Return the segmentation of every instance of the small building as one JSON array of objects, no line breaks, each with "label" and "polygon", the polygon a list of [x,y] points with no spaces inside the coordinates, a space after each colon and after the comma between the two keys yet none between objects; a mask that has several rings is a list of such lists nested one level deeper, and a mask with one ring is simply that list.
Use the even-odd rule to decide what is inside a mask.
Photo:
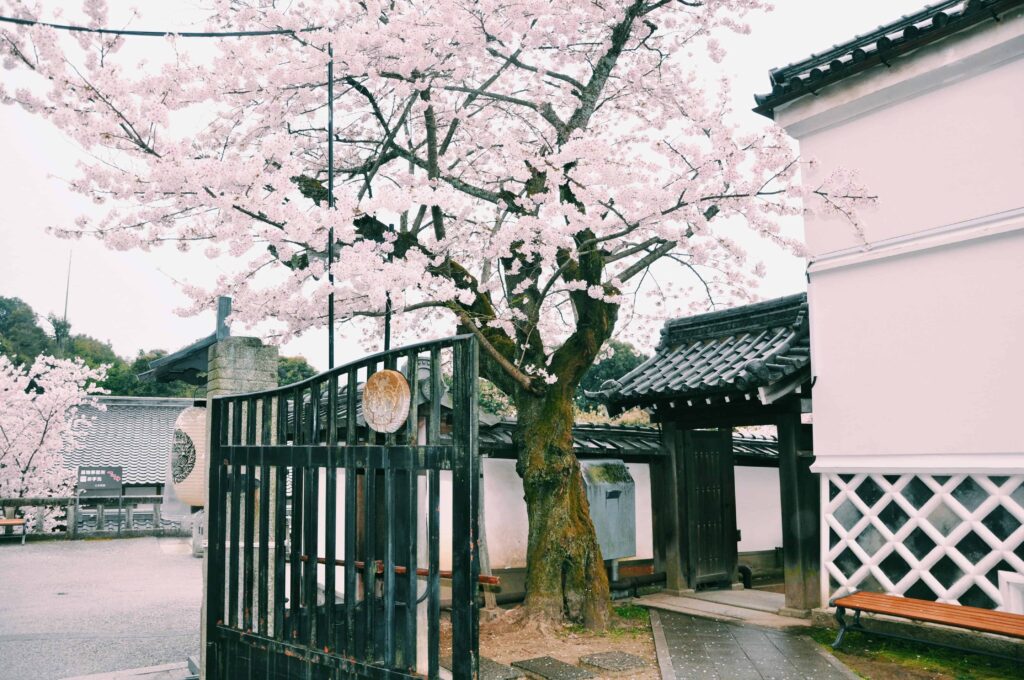
[{"label": "small building", "polygon": [[860,588],[949,603],[1019,611],[1024,579],[1024,430],[1020,427],[1024,329],[1024,3],[1019,0],[970,0],[938,3],[796,63],[770,71],[772,92],[757,97],[757,111],[772,118],[799,142],[801,155],[818,161],[802,173],[806,188],[815,188],[836,168],[855,170],[879,205],[861,213],[859,231],[837,215],[809,214],[804,223],[809,254],[808,293],[814,396],[814,472],[820,475],[822,573],[819,601]]},{"label": "small building", "polygon": [[811,458],[809,425],[802,425],[802,414],[811,412],[811,359],[806,295],[800,294],[771,301],[668,321],[653,357],[617,381],[606,382],[601,391],[611,413],[639,406],[648,410],[660,427],[665,456],[652,463],[650,471],[654,568],[667,574],[667,590],[677,592],[705,588],[729,588],[736,579],[738,560],[738,510],[747,491],[740,488],[733,428],[747,426],[775,426],[778,433],[778,480],[761,479],[761,487],[770,484],[778,491],[779,505],[761,513],[761,525],[780,526],[785,572],[785,610],[798,615],[818,605],[818,484],[809,470]]},{"label": "small building", "polygon": [[65,464],[73,469],[83,466],[120,466],[123,470],[124,494],[143,496],[163,495],[167,485],[176,421],[181,412],[196,403],[190,398],[102,396],[98,400],[105,410],[83,409],[83,415],[91,419],[91,425],[82,437],[78,448],[64,454]]}]

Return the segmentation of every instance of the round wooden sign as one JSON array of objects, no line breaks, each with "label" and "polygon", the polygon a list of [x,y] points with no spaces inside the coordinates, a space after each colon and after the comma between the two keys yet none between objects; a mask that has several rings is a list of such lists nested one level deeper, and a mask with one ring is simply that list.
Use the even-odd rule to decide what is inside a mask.
[{"label": "round wooden sign", "polygon": [[408,382],[402,373],[392,370],[383,370],[372,375],[365,383],[363,397],[363,410],[364,418],[368,426],[375,431],[385,433],[394,433],[407,421],[411,397]]}]

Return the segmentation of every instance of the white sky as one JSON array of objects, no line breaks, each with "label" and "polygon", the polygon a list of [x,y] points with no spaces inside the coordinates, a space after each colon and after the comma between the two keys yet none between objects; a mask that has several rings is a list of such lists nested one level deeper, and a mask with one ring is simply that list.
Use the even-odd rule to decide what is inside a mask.
[{"label": "white sky", "polygon": [[[172,312],[186,302],[174,281],[208,283],[219,271],[200,251],[183,255],[170,248],[149,253],[111,251],[95,241],[65,241],[44,233],[48,226],[70,224],[77,215],[93,210],[91,204],[66,189],[62,178],[73,177],[80,150],[44,121],[25,114],[20,108],[8,106],[0,108],[0,295],[20,297],[42,315],[62,312],[69,254],[73,257],[69,311],[73,331],[108,341],[121,356],[133,356],[138,350],[160,348],[172,351],[214,331],[213,312],[185,319]],[[920,8],[926,0],[860,0],[854,3],[831,0],[778,0],[775,12],[753,18],[753,34],[723,41],[729,52],[723,66],[732,77],[734,109],[742,114],[753,106],[752,93],[768,91],[768,70],[806,57]],[[777,253],[762,254],[770,269],[759,293],[767,298],[805,290],[804,261]],[[311,333],[282,347],[282,354],[302,354],[318,369],[326,368],[326,330]],[[177,2],[157,15],[149,9],[132,27],[186,30],[195,26],[180,22]],[[362,351],[339,333],[339,361],[357,357]],[[68,18],[78,15],[75,2],[66,2]],[[759,125],[759,116],[749,112],[750,125]],[[130,6],[122,0],[110,0],[113,7]]]}]

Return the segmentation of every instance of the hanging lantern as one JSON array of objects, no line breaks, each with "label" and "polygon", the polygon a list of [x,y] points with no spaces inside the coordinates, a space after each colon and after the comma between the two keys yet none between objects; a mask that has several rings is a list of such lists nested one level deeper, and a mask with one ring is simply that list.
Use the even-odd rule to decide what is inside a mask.
[{"label": "hanging lantern", "polygon": [[207,413],[205,408],[191,407],[184,410],[178,417],[175,423],[174,438],[171,455],[171,470],[176,495],[181,501],[192,506],[203,506],[205,502],[207,455]]}]

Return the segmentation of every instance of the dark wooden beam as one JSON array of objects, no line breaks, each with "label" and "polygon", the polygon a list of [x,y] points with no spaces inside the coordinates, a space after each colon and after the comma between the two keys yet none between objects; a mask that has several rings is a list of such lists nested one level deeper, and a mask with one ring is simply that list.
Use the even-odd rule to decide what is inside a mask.
[{"label": "dark wooden beam", "polygon": [[806,612],[821,605],[820,571],[820,493],[817,475],[809,470],[814,458],[809,448],[810,438],[801,422],[799,412],[779,416],[777,423],[780,463],[779,467],[782,517],[786,610],[793,614]]}]

